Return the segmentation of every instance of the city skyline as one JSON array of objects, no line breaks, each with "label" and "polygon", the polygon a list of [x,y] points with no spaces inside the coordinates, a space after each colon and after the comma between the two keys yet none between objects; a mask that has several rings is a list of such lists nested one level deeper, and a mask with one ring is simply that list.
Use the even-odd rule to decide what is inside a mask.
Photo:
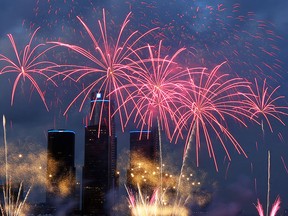
[{"label": "city skyline", "polygon": [[[267,78],[267,86],[274,88],[281,85],[277,95],[283,95],[287,97],[287,84],[286,80],[287,70],[287,64],[284,60],[287,53],[285,42],[287,30],[283,27],[287,21],[279,14],[284,14],[285,3],[283,7],[276,3],[272,6],[268,1],[255,3],[244,2],[238,5],[227,2],[222,5],[207,2],[202,4],[196,1],[190,2],[181,1],[177,4],[165,5],[148,1],[142,5],[132,1],[125,4],[113,2],[100,2],[95,8],[96,13],[89,12],[88,1],[82,3],[82,7],[75,9],[76,2],[69,1],[57,4],[53,1],[42,3],[35,6],[35,2],[29,0],[24,10],[19,12],[19,19],[15,14],[11,15],[11,25],[3,24],[0,28],[1,39],[0,48],[1,53],[9,53],[10,46],[6,34],[13,34],[19,48],[26,43],[29,34],[40,25],[36,39],[40,41],[44,38],[48,38],[48,41],[54,41],[68,33],[69,28],[84,31],[77,18],[66,20],[56,14],[48,16],[44,6],[51,5],[51,11],[61,8],[69,8],[93,29],[94,21],[102,18],[102,8],[106,7],[107,19],[114,18],[117,24],[124,20],[127,11],[132,10],[133,30],[138,28],[138,23],[144,23],[150,28],[154,24],[161,27],[161,32],[167,36],[167,40],[162,40],[168,50],[176,50],[183,46],[191,46],[189,50],[194,56],[201,55],[195,62],[201,61],[198,65],[205,64],[210,69],[222,62],[222,55],[229,59],[225,69],[229,74],[236,70],[239,76],[249,78],[253,82],[252,76]],[[205,171],[210,178],[207,182],[215,191],[214,201],[209,208],[211,212],[215,211],[223,205],[232,205],[231,210],[239,208],[248,208],[252,213],[256,211],[253,205],[258,196],[262,202],[266,202],[265,196],[267,189],[267,151],[271,149],[271,201],[279,194],[283,200],[283,209],[287,203],[287,190],[281,182],[286,182],[288,170],[285,166],[288,160],[287,155],[287,128],[276,121],[272,120],[273,134],[264,122],[259,125],[248,122],[248,129],[229,119],[229,129],[246,151],[248,158],[239,155],[231,148],[231,163],[217,145],[215,154],[218,160],[219,171],[216,172],[212,161],[207,155],[207,150],[203,147],[199,154],[199,170]],[[83,103],[82,112],[78,112],[82,101],[77,101],[69,110],[66,116],[62,115],[77,92],[83,89],[81,85],[66,79],[64,83],[59,84],[58,91],[54,92],[55,86],[51,83],[45,84],[41,82],[41,88],[46,89],[45,98],[50,111],[47,112],[42,100],[35,91],[31,92],[27,81],[20,81],[14,99],[13,106],[11,106],[11,94],[13,78],[3,74],[0,78],[1,89],[0,98],[1,102],[0,111],[7,116],[7,123],[8,141],[16,146],[20,146],[26,152],[32,151],[30,143],[38,145],[45,150],[48,129],[55,128],[65,128],[76,132],[76,167],[84,165],[84,128],[87,123],[87,114],[91,108],[88,99]],[[274,34],[268,32],[265,40],[256,40],[257,36],[264,36],[257,31],[252,31],[253,27],[245,17],[255,16],[255,20],[267,20],[268,25],[273,22],[276,31],[275,35],[279,34],[282,38],[274,42],[282,49],[264,57],[260,52],[268,47],[269,35],[275,40]],[[129,130],[138,130],[130,121],[127,128],[122,133],[120,124],[116,116],[116,132],[118,144],[118,158],[122,166],[126,168],[127,164],[126,152],[129,151]],[[163,145],[165,152],[164,159],[168,164],[177,165],[178,171],[182,161],[184,144],[181,140],[176,146],[165,139]],[[217,35],[221,35],[220,31],[208,24],[214,18],[212,9],[205,7],[208,5],[217,9],[217,14],[224,27],[238,25],[242,27],[232,29],[235,35],[229,35],[223,30],[223,40],[219,41],[214,37],[209,40],[206,36],[213,31]],[[197,6],[202,13],[195,15],[203,26],[210,26],[211,31],[206,34],[207,28],[203,28],[199,25],[189,26],[187,16],[195,13]],[[238,37],[245,41],[248,50],[251,43],[259,60],[253,56],[249,62],[249,52],[245,52],[243,43],[239,40],[239,45],[232,40],[232,36]],[[89,37],[77,38],[77,33],[70,37],[66,37],[66,41],[77,44],[81,42],[89,47],[89,42],[83,43]],[[196,38],[193,44],[189,44],[186,36],[195,31],[203,37],[194,36],[202,42],[198,44]],[[238,19],[223,22],[222,9],[228,13],[224,16],[239,14]],[[262,60],[272,65],[281,64],[279,70],[271,69],[259,64]],[[225,36],[227,36],[227,43],[233,43],[230,47],[233,55],[229,55],[228,46],[224,46]],[[146,23],[140,14],[146,14],[154,22]],[[189,158],[189,164],[194,164],[196,151],[192,149],[193,157]],[[6,2],[4,6],[10,9],[16,7]],[[248,29],[251,33],[249,38],[246,33],[237,34]],[[200,49],[200,44],[206,42],[206,48]],[[31,195],[30,200],[37,200],[37,195]],[[282,117],[283,122],[287,124],[287,117]],[[199,51],[194,53],[192,45]],[[239,60],[235,57],[238,50]],[[174,29],[168,25],[180,27]],[[180,34],[181,26],[183,29],[181,38]],[[241,13],[245,15],[242,21]],[[217,182],[217,188],[212,187]],[[66,13],[58,10],[59,14]],[[219,42],[222,46],[215,46]],[[59,51],[58,58],[62,58]],[[232,194],[239,195],[232,198]],[[226,197],[220,197],[223,193]],[[221,54],[216,53],[217,49]],[[267,61],[270,55],[271,60]],[[215,55],[215,60],[211,57]]]}]

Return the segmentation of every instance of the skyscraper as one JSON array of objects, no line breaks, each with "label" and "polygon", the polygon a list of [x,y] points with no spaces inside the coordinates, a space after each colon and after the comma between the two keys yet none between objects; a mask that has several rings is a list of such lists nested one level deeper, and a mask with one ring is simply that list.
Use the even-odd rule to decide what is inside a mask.
[{"label": "skyscraper", "polygon": [[157,128],[156,128],[151,131],[130,131],[130,164],[133,164],[134,161],[138,159],[134,158],[134,154],[132,153],[137,153],[139,156],[139,154],[146,159],[155,162],[159,162],[159,141]]},{"label": "skyscraper", "polygon": [[75,155],[75,132],[68,130],[54,130],[48,130],[48,135],[47,176],[46,200],[48,205],[49,205],[57,211],[58,211],[58,205],[63,207],[66,205],[70,207],[70,211],[64,213],[69,216],[75,210],[76,206],[75,194],[76,180],[76,173],[74,161]]},{"label": "skyscraper", "polygon": [[[110,115],[113,113],[114,109],[113,103],[105,98],[104,94],[100,93],[92,93],[91,100],[90,120],[89,124],[85,129],[85,149],[83,173],[82,207],[83,215],[109,215],[109,206],[113,197],[113,192],[117,186],[116,169],[117,141],[115,135],[115,129],[114,118]],[[111,200],[107,196],[110,195]]]},{"label": "skyscraper", "polygon": [[137,190],[137,184],[141,186],[141,191],[145,193],[146,195],[150,195],[157,185],[160,175],[160,171],[159,156],[160,158],[159,149],[159,141],[157,127],[151,131],[130,131],[130,166],[127,172],[127,183],[128,187],[132,189]]}]

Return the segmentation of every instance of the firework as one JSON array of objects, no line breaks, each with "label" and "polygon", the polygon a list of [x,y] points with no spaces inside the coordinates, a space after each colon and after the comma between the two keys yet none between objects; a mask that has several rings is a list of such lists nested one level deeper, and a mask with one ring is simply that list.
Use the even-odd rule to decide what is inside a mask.
[{"label": "firework", "polygon": [[280,100],[284,98],[284,96],[275,96],[276,93],[280,86],[278,86],[270,91],[267,85],[266,80],[266,78],[263,82],[262,88],[258,84],[257,80],[255,78],[255,88],[254,90],[251,86],[249,89],[249,93],[243,94],[245,98],[245,100],[243,100],[243,105],[241,108],[244,112],[248,110],[252,115],[249,117],[256,122],[260,125],[262,125],[262,129],[264,133],[263,123],[263,119],[260,124],[258,120],[262,116],[267,123],[271,132],[273,132],[272,125],[270,119],[273,118],[277,120],[282,124],[285,125],[285,123],[281,120],[280,115],[288,115],[287,111],[288,107],[286,106],[278,105],[274,104],[280,101]]},{"label": "firework", "polygon": [[[280,46],[282,39],[278,34],[273,23],[264,20],[260,18],[253,12],[247,12],[239,3],[233,4],[220,4],[216,2],[201,2],[194,0],[188,2],[185,0],[181,0],[168,5],[174,9],[172,10],[165,10],[167,6],[166,2],[148,2],[139,6],[139,16],[142,22],[148,18],[152,20],[152,24],[160,26],[162,34],[158,36],[166,39],[173,47],[173,44],[180,44],[185,46],[189,52],[194,56],[193,61],[209,67],[211,66],[212,59],[217,62],[228,61],[231,68],[237,68],[239,72],[245,73],[245,76],[260,77],[259,74],[267,76],[268,74],[273,80],[273,75],[284,76],[283,63],[285,59],[281,59],[281,48]],[[145,13],[143,6],[149,8],[149,14]]]},{"label": "firework", "polygon": [[41,89],[34,76],[38,76],[43,77],[45,81],[50,80],[56,87],[56,83],[50,79],[48,75],[44,73],[48,71],[54,73],[59,74],[54,68],[58,66],[57,64],[48,60],[43,60],[43,59],[48,51],[56,46],[52,46],[44,48],[45,44],[41,43],[33,46],[32,42],[37,32],[40,28],[37,28],[33,33],[28,43],[22,51],[18,51],[15,41],[12,34],[8,34],[8,37],[12,46],[16,59],[10,58],[3,54],[0,54],[0,61],[4,64],[0,72],[1,75],[4,74],[16,73],[17,75],[14,81],[12,90],[11,101],[11,105],[13,105],[14,98],[17,87],[21,78],[24,82],[27,78],[38,93],[46,108],[48,111],[48,107],[45,100],[44,93]]},{"label": "firework", "polygon": [[[26,181],[22,182],[26,185],[36,185],[42,187],[46,185],[46,172],[45,172],[47,160],[46,151],[42,150],[36,149],[36,146],[29,142],[29,148],[33,148],[33,152],[28,152],[32,150],[24,146],[22,141],[20,146],[16,145],[9,144],[9,152],[7,152],[7,171],[9,167],[9,176],[7,172],[7,175],[15,182],[21,182],[24,180]],[[0,165],[0,173],[5,173],[6,167],[6,162]],[[5,157],[5,148],[0,148],[0,157],[3,158]]]},{"label": "firework", "polygon": [[0,209],[1,215],[6,216],[21,216],[25,215],[23,212],[25,205],[25,203],[27,199],[31,189],[31,186],[28,190],[25,195],[24,200],[20,200],[20,196],[22,191],[22,184],[23,184],[22,180],[18,187],[17,185],[17,190],[16,195],[13,191],[13,186],[10,176],[9,178],[8,163],[8,158],[7,154],[8,152],[6,136],[6,120],[4,115],[3,117],[3,122],[4,138],[5,158],[5,174],[6,172],[5,179],[5,184],[2,189],[3,189],[3,193],[4,203],[0,203]]},{"label": "firework", "polygon": [[[20,196],[23,190],[22,185],[23,187],[23,182],[22,182],[18,185],[16,185],[12,184],[11,179],[10,179],[7,184],[4,185],[2,189],[3,189],[4,202],[3,206],[0,202],[0,209],[1,215],[6,216],[23,216],[25,215],[24,211],[26,210],[26,206],[25,206],[27,198],[30,192],[31,188],[30,186],[29,190],[26,193],[24,200],[21,200]],[[13,190],[15,190],[14,186],[16,186],[16,191]]]},{"label": "firework", "polygon": [[[184,88],[181,95],[181,103],[182,103],[178,109],[182,116],[180,123],[183,124],[182,128],[188,127],[188,135],[186,139],[186,146],[184,152],[184,158],[191,142],[195,139],[197,165],[199,165],[199,153],[202,136],[203,133],[209,155],[213,160],[217,171],[218,167],[211,136],[211,132],[218,138],[230,161],[231,160],[230,155],[223,139],[222,135],[224,135],[234,146],[238,153],[242,153],[247,157],[244,151],[239,143],[229,131],[227,127],[227,118],[231,118],[243,125],[246,125],[240,117],[240,115],[246,115],[236,109],[236,108],[242,105],[239,92],[243,88],[247,88],[248,83],[240,78],[232,78],[227,74],[219,74],[219,69],[222,65],[222,63],[213,69],[209,74],[204,68],[201,73],[188,70],[190,75],[190,80],[189,87]],[[176,132],[176,139],[178,139],[178,135]]]},{"label": "firework", "polygon": [[[130,20],[131,13],[128,14],[122,24],[117,37],[116,40],[108,34],[107,28],[105,11],[103,8],[103,20],[98,20],[99,28],[101,37],[97,40],[93,33],[81,18],[77,17],[80,22],[83,26],[93,43],[93,51],[90,52],[89,50],[79,46],[60,42],[51,42],[66,47],[76,52],[89,61],[93,66],[90,67],[86,65],[65,65],[70,68],[65,71],[65,72],[69,78],[76,76],[75,81],[78,82],[86,77],[89,77],[90,82],[71,102],[64,113],[64,116],[73,104],[77,101],[80,96],[85,96],[79,109],[79,112],[81,110],[90,93],[97,87],[99,92],[102,91],[109,101],[113,98],[116,102],[117,107],[121,107],[121,108],[127,117],[128,114],[125,106],[121,106],[124,102],[127,94],[129,96],[129,91],[125,88],[119,88],[132,81],[127,71],[129,68],[129,64],[127,64],[129,56],[134,52],[134,49],[140,50],[144,47],[137,47],[143,37],[149,34],[156,29],[149,30],[143,34],[139,34],[137,30],[129,34],[127,38],[124,37],[124,33]],[[119,114],[122,130],[124,130],[123,123],[123,115],[120,111]],[[109,103],[109,118],[115,114],[111,112],[111,106]],[[95,79],[91,79],[91,75],[95,75]]]},{"label": "firework", "polygon": [[[159,140],[160,166],[160,175],[161,177],[160,182],[162,183],[163,162],[162,161],[162,145],[161,130],[163,129],[166,133],[167,137],[171,140],[171,135],[170,131],[171,127],[171,122],[178,129],[178,123],[179,116],[176,112],[176,99],[179,98],[179,92],[183,86],[183,79],[187,74],[175,61],[179,54],[185,50],[184,48],[177,50],[171,57],[163,55],[162,50],[162,41],[159,42],[158,50],[148,44],[147,48],[148,50],[148,57],[143,58],[139,52],[134,51],[136,58],[132,58],[131,61],[132,78],[133,82],[129,85],[131,93],[127,99],[127,103],[132,102],[133,108],[128,118],[130,120],[134,114],[134,121],[141,132],[145,129],[149,130],[153,127],[153,123],[157,122]],[[141,133],[139,138],[141,140]],[[162,187],[160,193],[162,192]]]},{"label": "firework", "polygon": [[271,213],[270,211],[270,216],[276,216],[276,214],[280,208],[280,206],[281,202],[280,197],[277,197],[273,205],[272,206]]},{"label": "firework", "polygon": [[[97,4],[94,4],[93,0],[87,0],[80,2],[73,0],[48,0],[44,1],[36,0],[34,5],[34,9],[33,9],[35,17],[33,20],[33,24],[35,23],[44,27],[51,30],[52,34],[57,30],[61,30],[62,32],[66,32],[71,29],[75,21],[76,15],[82,14],[86,14],[92,10],[95,11],[99,8],[103,8],[103,7],[99,1]],[[73,32],[75,33],[77,29],[73,28]]]},{"label": "firework", "polygon": [[185,203],[184,201],[184,205],[179,204],[174,206],[166,205],[163,202],[162,198],[157,189],[155,190],[154,191],[151,197],[142,194],[140,187],[138,185],[138,191],[136,197],[126,186],[126,190],[128,195],[128,201],[131,212],[133,216],[155,216],[159,215],[166,216],[164,215],[175,216],[187,216],[189,215],[189,211],[184,207]]},{"label": "firework", "polygon": [[[280,197],[277,197],[272,207],[270,214],[267,212],[266,216],[267,215],[268,216],[268,213],[269,214],[269,216],[277,216],[276,215],[277,213],[280,208],[280,206],[281,202]],[[256,204],[255,206],[259,215],[260,216],[264,216],[264,211],[262,206],[258,198],[257,202],[257,206]]]},{"label": "firework", "polygon": [[[150,160],[145,157],[139,153],[132,152],[131,156],[133,159],[130,165],[131,167],[128,174],[127,179],[127,184],[135,189],[138,184],[140,188],[149,194],[151,193],[151,188],[155,189],[156,188],[160,188],[161,185],[159,175],[160,177],[160,168],[158,163]],[[171,169],[167,168],[163,175],[163,186],[162,190],[165,191],[171,190],[172,191],[176,191],[177,182],[178,176],[174,172],[168,171]],[[191,192],[191,188],[195,189],[195,188],[200,186],[201,183],[199,181],[195,181],[194,176],[192,172],[188,173],[190,174],[185,173],[185,174],[182,173],[181,177],[185,183],[182,188],[178,189],[183,193],[187,193]]]},{"label": "firework", "polygon": [[146,129],[150,131],[157,118],[159,122],[159,127],[165,131],[167,136],[171,141],[171,121],[178,130],[179,126],[178,123],[179,113],[176,113],[177,107],[176,101],[178,101],[180,89],[184,88],[185,78],[187,78],[187,74],[185,70],[177,64],[176,59],[186,48],[181,48],[169,57],[168,55],[163,55],[163,50],[162,41],[160,41],[158,48],[148,45],[148,52],[149,56],[144,58],[135,52],[138,60],[131,60],[132,76],[133,82],[130,96],[127,101],[132,101],[135,106],[130,114],[129,119],[133,118],[135,124],[137,121],[137,126],[142,130]]},{"label": "firework", "polygon": [[268,216],[268,212],[270,203],[270,187],[271,171],[271,158],[270,151],[268,151],[268,163],[267,170],[268,168],[267,172],[268,176],[267,174],[267,203],[266,210]]},{"label": "firework", "polygon": [[281,155],[281,160],[285,169],[285,170],[288,175],[288,169],[283,157]]},{"label": "firework", "polygon": [[263,207],[258,198],[257,203],[257,205],[255,206],[258,212],[259,216],[264,216],[264,212]]}]

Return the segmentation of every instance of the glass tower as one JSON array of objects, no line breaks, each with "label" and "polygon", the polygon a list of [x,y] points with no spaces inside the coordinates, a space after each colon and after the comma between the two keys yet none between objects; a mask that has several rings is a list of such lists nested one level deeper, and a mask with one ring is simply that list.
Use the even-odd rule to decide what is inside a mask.
[{"label": "glass tower", "polygon": [[46,200],[47,204],[51,207],[56,211],[58,207],[67,205],[68,206],[74,206],[70,212],[66,212],[66,215],[71,215],[76,207],[75,193],[76,185],[76,172],[74,160],[75,158],[75,132],[68,130],[54,130],[48,130],[47,172],[47,177]]},{"label": "glass tower", "polygon": [[137,191],[137,185],[139,185],[142,192],[146,195],[151,195],[153,191],[157,186],[156,184],[159,183],[160,170],[159,157],[160,156],[159,151],[159,141],[157,127],[151,131],[130,131],[130,165],[127,171],[127,186],[131,189]]},{"label": "glass tower", "polygon": [[85,127],[85,146],[83,174],[82,205],[83,215],[109,215],[109,209],[113,202],[114,192],[117,186],[116,169],[117,141],[115,135],[115,126],[114,119],[111,115],[114,111],[114,105],[108,100],[105,97],[102,93],[92,93],[90,105],[91,106],[90,113],[90,118],[89,125]]}]

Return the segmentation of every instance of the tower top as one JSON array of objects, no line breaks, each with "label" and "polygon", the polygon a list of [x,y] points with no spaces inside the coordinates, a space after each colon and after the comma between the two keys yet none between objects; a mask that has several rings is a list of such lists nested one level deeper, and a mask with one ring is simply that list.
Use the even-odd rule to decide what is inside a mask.
[{"label": "tower top", "polygon": [[104,91],[100,91],[96,92],[98,91],[93,91],[91,94],[91,102],[97,102],[95,101],[104,102],[109,102],[109,101],[103,92]]},{"label": "tower top", "polygon": [[71,130],[63,129],[50,129],[49,128],[48,133],[74,133],[75,135],[75,132]]}]

